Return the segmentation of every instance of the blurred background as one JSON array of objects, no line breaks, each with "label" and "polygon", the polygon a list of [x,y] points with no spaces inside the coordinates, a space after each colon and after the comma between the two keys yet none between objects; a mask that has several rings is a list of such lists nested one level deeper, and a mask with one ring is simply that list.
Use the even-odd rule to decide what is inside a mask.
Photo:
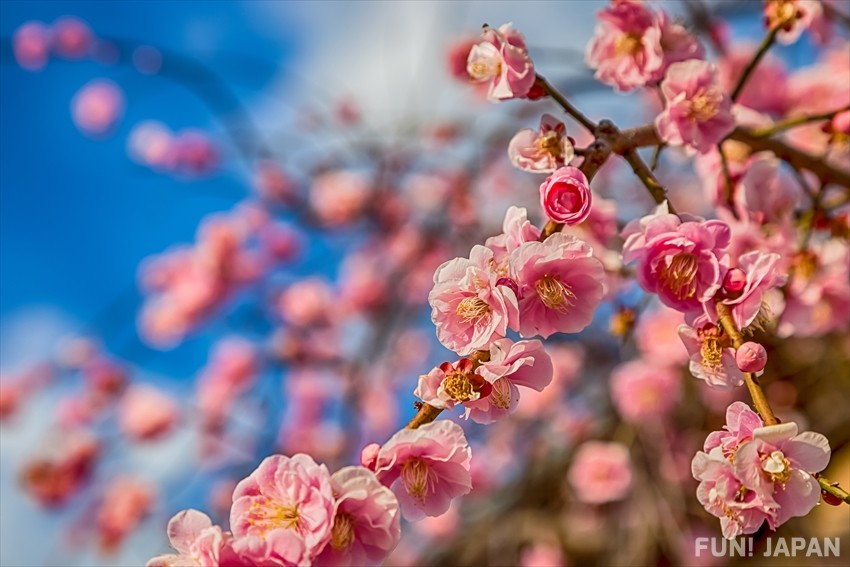
[{"label": "blurred background", "polygon": [[[484,24],[511,22],[526,35],[535,66],[593,118],[607,117],[624,127],[646,123],[658,111],[647,95],[623,97],[594,82],[582,56],[603,2],[18,2],[0,2],[0,418],[0,565],[138,565],[166,550],[165,523],[178,509],[199,508],[225,524],[231,487],[269,453],[307,451],[333,469],[355,461],[364,443],[382,442],[410,417],[416,377],[453,356],[435,341],[426,298],[435,267],[498,232],[508,205],[527,206],[538,221],[537,177],[511,169],[505,146],[517,128],[536,126],[543,111],[561,115],[551,101],[490,104],[479,90],[453,76],[458,55]],[[442,517],[406,527],[402,545],[387,564],[551,564],[725,564],[726,558],[693,557],[695,535],[719,535],[719,526],[696,502],[688,463],[707,432],[720,427],[730,396],[715,398],[688,374],[675,330],[680,321],[648,302],[632,284],[619,282],[586,333],[547,341],[556,363],[556,383],[546,396],[531,397],[512,423],[484,428],[463,422],[473,440],[475,494]],[[847,332],[837,329],[771,345],[782,374],[766,378],[775,405],[830,438],[835,457],[827,476],[850,486],[850,373]],[[655,430],[637,432],[612,418],[605,382],[615,364],[646,353],[652,342],[669,346],[686,403]],[[564,487],[567,462],[578,442],[605,436],[634,446],[640,487],[626,502],[595,506],[577,503]],[[611,211],[595,235],[605,245],[614,243],[617,226],[651,209],[650,199],[614,164],[594,184]],[[784,535],[841,536],[843,550],[850,550],[848,508],[821,508],[781,529]],[[756,44],[763,35],[759,3],[709,3],[711,11],[727,19],[733,42]],[[679,208],[705,214],[702,190],[685,160],[669,153],[662,166]],[[819,49],[809,41],[775,50],[787,73],[812,62]],[[693,22],[692,3],[661,2],[672,15]],[[569,125],[580,146],[588,141]],[[610,333],[624,319],[628,330]]]}]

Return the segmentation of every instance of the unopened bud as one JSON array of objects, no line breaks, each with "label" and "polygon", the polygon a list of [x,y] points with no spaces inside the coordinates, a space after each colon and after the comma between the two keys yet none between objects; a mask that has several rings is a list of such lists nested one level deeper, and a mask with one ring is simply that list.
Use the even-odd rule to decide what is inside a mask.
[{"label": "unopened bud", "polygon": [[740,370],[744,372],[759,372],[765,368],[767,360],[767,353],[765,349],[761,344],[750,341],[745,343],[738,348],[736,352],[736,362]]}]

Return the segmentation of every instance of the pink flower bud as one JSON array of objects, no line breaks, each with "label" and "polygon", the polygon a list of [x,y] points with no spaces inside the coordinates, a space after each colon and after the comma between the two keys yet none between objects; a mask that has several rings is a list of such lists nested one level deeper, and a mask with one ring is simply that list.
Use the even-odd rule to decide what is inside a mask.
[{"label": "pink flower bud", "polygon": [[374,471],[379,452],[381,448],[377,443],[371,443],[363,448],[360,458],[362,466]]},{"label": "pink flower bud", "polygon": [[750,341],[740,346],[736,352],[736,362],[740,370],[744,372],[759,372],[765,368],[767,360],[767,354],[765,349],[761,344]]},{"label": "pink flower bud", "polygon": [[727,293],[727,295],[734,297],[738,296],[743,290],[746,284],[746,274],[740,269],[734,268],[728,271],[723,282],[723,288]]},{"label": "pink flower bud", "polygon": [[569,226],[577,224],[586,219],[590,212],[591,202],[591,194],[587,178],[578,168],[568,166],[556,170],[540,187],[541,205],[547,216],[556,222],[565,224]]}]

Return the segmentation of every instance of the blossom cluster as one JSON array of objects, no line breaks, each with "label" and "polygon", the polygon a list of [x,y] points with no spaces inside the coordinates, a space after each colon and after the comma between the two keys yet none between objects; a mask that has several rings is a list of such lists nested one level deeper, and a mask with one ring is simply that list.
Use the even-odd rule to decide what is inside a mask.
[{"label": "blossom cluster", "polygon": [[185,510],[174,516],[168,524],[169,541],[178,554],[156,556],[146,564],[150,567],[163,567],[171,565],[204,566],[316,566],[378,565],[394,550],[401,536],[400,518],[414,520],[446,513],[453,498],[471,491],[470,462],[471,455],[464,433],[458,425],[449,421],[439,421],[414,430],[402,429],[382,446],[370,445],[363,450],[363,466],[344,467],[333,474],[306,454],[268,457],[234,488],[230,513],[231,532],[224,531],[198,510]]},{"label": "blossom cluster", "polygon": [[759,416],[744,403],[735,402],[727,409],[725,431],[715,431],[707,437],[702,451],[697,453],[691,465],[694,478],[700,482],[697,492],[697,498],[707,511],[720,519],[723,535],[728,538],[754,533],[766,520],[773,531],[790,518],[807,515],[819,501],[821,492],[815,473],[822,471],[828,464],[831,452],[827,439],[821,434],[813,432],[799,432],[794,422],[765,426]]}]

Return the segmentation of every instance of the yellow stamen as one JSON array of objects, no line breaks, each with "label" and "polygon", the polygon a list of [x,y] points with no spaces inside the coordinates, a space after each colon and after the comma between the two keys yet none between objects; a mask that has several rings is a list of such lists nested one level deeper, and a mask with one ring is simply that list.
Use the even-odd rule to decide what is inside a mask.
[{"label": "yellow stamen", "polygon": [[510,386],[507,379],[499,379],[492,385],[492,389],[490,396],[491,403],[498,408],[504,410],[510,408],[511,395]]},{"label": "yellow stamen", "polygon": [[692,298],[696,293],[695,277],[697,270],[697,261],[694,255],[689,253],[679,253],[672,257],[667,265],[661,269],[660,278],[666,287],[679,299]]},{"label": "yellow stamen", "polygon": [[535,144],[539,151],[550,154],[554,158],[558,158],[562,156],[562,146],[560,138],[556,132],[548,132],[536,140]]},{"label": "yellow stamen", "polygon": [[471,296],[462,300],[456,307],[456,314],[469,323],[476,323],[490,313],[490,307],[486,302],[477,296]]},{"label": "yellow stamen", "polygon": [[332,532],[332,538],[330,544],[332,548],[338,551],[342,551],[348,548],[354,542],[354,528],[353,521],[350,515],[342,513],[335,516]]},{"label": "yellow stamen", "polygon": [[543,304],[548,308],[565,314],[571,307],[575,306],[575,301],[576,297],[569,285],[565,284],[555,277],[547,275],[537,281],[535,285],[535,289]]},{"label": "yellow stamen", "polygon": [[468,376],[460,372],[452,372],[443,380],[443,389],[450,395],[452,399],[463,402],[468,401],[474,396],[474,390]]},{"label": "yellow stamen", "polygon": [[688,117],[692,120],[698,122],[705,122],[711,119],[718,114],[723,97],[722,91],[714,87],[706,89],[700,89],[696,94],[691,101]]},{"label": "yellow stamen", "polygon": [[424,500],[424,496],[428,485],[429,469],[428,465],[418,458],[413,458],[408,460],[402,465],[401,478],[407,492],[414,498],[420,500]]},{"label": "yellow stamen", "polygon": [[615,53],[618,55],[636,55],[641,49],[641,37],[639,34],[632,33],[628,34],[624,34],[617,38],[615,42]]}]

